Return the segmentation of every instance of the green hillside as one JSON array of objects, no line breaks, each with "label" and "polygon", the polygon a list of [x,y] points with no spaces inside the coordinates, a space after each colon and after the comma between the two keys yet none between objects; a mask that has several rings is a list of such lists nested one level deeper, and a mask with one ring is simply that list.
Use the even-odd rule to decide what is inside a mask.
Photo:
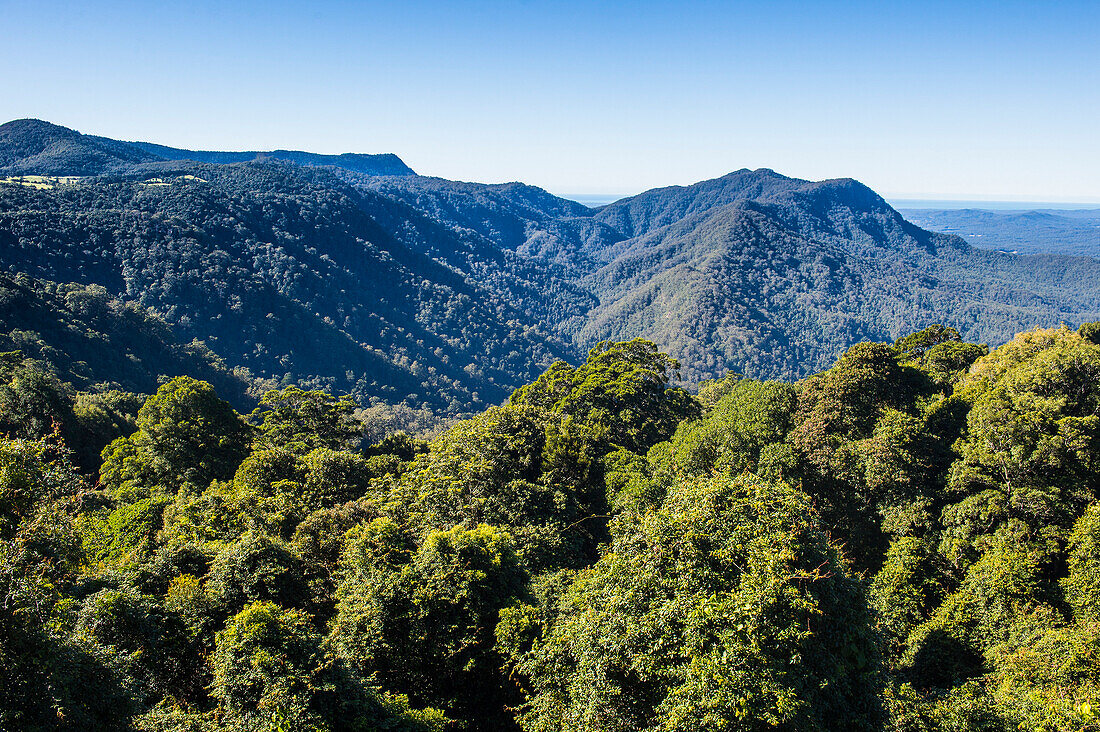
[{"label": "green hillside", "polygon": [[11,269],[54,280],[98,284],[112,294],[146,306],[174,325],[181,340],[200,339],[230,365],[247,367],[259,378],[329,387],[391,402],[427,403],[440,410],[461,411],[503,399],[519,378],[530,378],[553,359],[571,352],[530,317],[548,295],[569,285],[551,283],[541,270],[476,240],[461,238],[400,204],[349,188],[329,172],[276,163],[222,166],[183,165],[127,176],[104,176],[49,190],[0,185],[0,260]]},{"label": "green hillside", "polygon": [[[398,404],[456,415],[497,403],[557,358],[578,358],[599,341],[647,337],[680,360],[689,385],[733,371],[759,378],[797,379],[824,368],[849,346],[863,339],[887,340],[939,321],[971,340],[996,345],[1035,325],[1063,322],[1073,326],[1100,317],[1100,267],[1095,260],[1051,255],[1019,257],[973,248],[957,237],[928,232],[908,222],[873,191],[853,180],[803,181],[766,170],[742,170],[699,184],[656,189],[594,210],[521,182],[489,185],[418,176],[389,156],[318,156],[301,152],[245,153],[200,152],[95,138],[31,119],[0,127],[0,168],[13,172],[0,187],[0,264],[42,279],[102,286],[112,296],[149,308],[172,326],[178,341],[200,340],[230,368],[245,367],[255,378],[351,393],[367,404]],[[71,176],[26,186],[14,172]]]},{"label": "green hillside", "polygon": [[890,339],[933,322],[945,322],[973,341],[1002,344],[1018,331],[1053,320],[1074,325],[1100,317],[1100,270],[1094,261],[1065,257],[1017,257],[972,248],[959,238],[927,232],[911,224],[871,190],[852,180],[813,182],[787,178],[769,170],[741,171],[690,186],[656,189],[592,211],[520,184],[485,185],[416,177],[360,179],[356,184],[417,207],[456,232],[474,230],[502,249],[543,259],[559,269],[597,302],[580,317],[545,317],[546,328],[570,339],[579,352],[601,339],[650,338],[681,360],[688,381],[718,377],[730,370],[758,377],[799,378],[827,366],[848,346],[862,339]]},{"label": "green hillside", "polygon": [[[889,340],[929,323],[943,321],[974,342],[1002,343],[1014,333],[1052,319],[1074,325],[1100,317],[1100,264],[1093,260],[1046,256],[1018,257],[972,248],[958,238],[930,233],[908,223],[876,194],[854,181],[794,182],[765,171],[730,175],[729,187],[712,181],[683,189],[654,192],[654,201],[628,199],[602,209],[596,216],[605,221],[625,220],[646,233],[612,247],[613,258],[583,280],[602,299],[577,337],[579,343],[644,335],[678,356],[695,378],[714,378],[731,369],[759,378],[781,376],[794,379],[824,368],[849,344],[864,339]],[[686,212],[684,217],[662,226],[663,221]],[[727,202],[747,193],[755,197]],[[761,179],[750,187],[745,178]]]},{"label": "green hillside", "polygon": [[103,287],[95,285],[63,284],[33,279],[24,275],[12,277],[0,273],[0,351],[20,351],[23,356],[47,365],[56,376],[82,390],[114,388],[143,394],[152,394],[162,382],[178,375],[192,375],[213,383],[225,397],[242,408],[248,404],[249,375],[245,373],[232,374],[221,361],[200,342],[185,344],[178,343],[170,326],[139,306],[110,296]]}]

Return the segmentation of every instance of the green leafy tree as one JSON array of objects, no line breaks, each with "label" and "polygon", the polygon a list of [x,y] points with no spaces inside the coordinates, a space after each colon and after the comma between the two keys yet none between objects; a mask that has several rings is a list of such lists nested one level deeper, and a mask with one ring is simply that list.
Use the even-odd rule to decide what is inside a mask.
[{"label": "green leafy tree", "polygon": [[721,398],[712,405],[703,418],[683,421],[670,440],[654,449],[660,451],[657,462],[667,471],[692,475],[701,475],[714,470],[739,472],[743,470],[756,471],[770,467],[776,446],[783,441],[790,429],[797,398],[795,388],[789,384],[740,379],[727,385]]},{"label": "green leafy tree", "polygon": [[1096,345],[1100,345],[1100,321],[1087,322],[1082,323],[1077,332],[1084,339]]},{"label": "green leafy tree", "polygon": [[1076,522],[1069,544],[1068,575],[1063,581],[1066,598],[1073,610],[1074,617],[1082,621],[1087,620],[1100,621],[1100,502],[1091,505]]},{"label": "green leafy tree", "polygon": [[303,458],[302,462],[305,472],[301,496],[303,501],[310,509],[329,508],[360,498],[368,493],[370,481],[375,476],[367,460],[358,454],[345,451],[338,451],[322,447],[312,451]]},{"label": "green leafy tree", "polygon": [[671,436],[679,421],[698,412],[698,406],[686,392],[678,388],[669,389],[669,382],[680,366],[675,360],[660,352],[654,344],[641,338],[627,342],[613,343],[605,341],[591,349],[584,364],[574,368],[563,362],[557,362],[533,383],[515,391],[509,401],[516,405],[532,405],[586,422],[606,426],[608,442],[642,454],[652,445]]},{"label": "green leafy tree", "polygon": [[218,704],[223,727],[232,730],[262,730],[269,732],[284,730],[332,730],[336,732],[371,732],[375,730],[393,730],[397,732],[442,732],[448,721],[437,709],[412,709],[408,697],[356,684],[328,665],[322,657],[319,636],[310,616],[297,610],[281,608],[273,603],[257,602],[249,605],[232,618],[224,630],[219,632],[211,662],[213,673],[212,693]]},{"label": "green leafy tree", "polygon": [[[504,529],[514,538],[517,552],[528,567],[574,565],[585,560],[592,545],[590,527],[582,520],[593,513],[606,513],[582,504],[575,484],[552,481],[543,468],[557,465],[557,472],[575,475],[578,453],[587,443],[558,432],[552,441],[547,436],[548,423],[559,419],[536,407],[505,405],[455,425],[433,442],[429,452],[415,459],[390,493],[401,513],[407,511],[410,523],[422,537],[434,530],[447,530],[456,526],[471,529],[484,522]],[[548,442],[555,453],[547,463]]]},{"label": "green leafy tree", "polygon": [[135,562],[146,557],[154,550],[156,534],[161,527],[163,511],[168,501],[162,497],[142,499],[131,503],[124,503],[116,508],[107,516],[108,542],[100,557],[117,563]]},{"label": "green leafy tree", "polygon": [[848,556],[860,566],[871,569],[878,566],[888,542],[878,514],[889,511],[915,487],[931,482],[925,454],[931,447],[921,443],[928,431],[919,423],[917,401],[934,390],[926,375],[912,366],[902,363],[898,349],[886,344],[860,343],[848,350],[832,369],[805,380],[799,391],[797,409],[788,441],[792,453],[788,469],[775,471],[790,479],[800,479],[805,489],[818,500],[824,521],[846,546]]},{"label": "green leafy tree", "polygon": [[940,605],[946,592],[950,578],[933,546],[926,540],[913,537],[901,537],[891,544],[882,567],[871,581],[869,590],[871,605],[876,614],[879,627],[887,641],[886,649],[892,661],[901,653],[910,634]]},{"label": "green leafy tree", "polygon": [[0,434],[10,437],[35,439],[50,435],[56,427],[75,428],[71,397],[63,384],[41,364],[26,360],[20,351],[0,353]]},{"label": "green leafy tree", "polygon": [[957,447],[959,458],[951,467],[949,487],[958,499],[945,513],[944,553],[963,566],[974,560],[1000,529],[1051,554],[1060,550],[1076,518],[1095,496],[1100,480],[1100,348],[1066,328],[1026,332],[975,364],[956,392],[971,404],[964,438]]},{"label": "green leafy tree", "polygon": [[308,730],[321,728],[323,721],[312,706],[315,689],[314,673],[317,667],[319,638],[310,617],[300,611],[281,608],[272,602],[254,602],[243,608],[217,636],[212,662],[213,674],[212,694],[225,714],[231,728],[269,730],[287,729]]},{"label": "green leafy tree", "polygon": [[135,705],[131,692],[102,656],[73,641],[66,633],[83,556],[81,539],[74,521],[73,498],[86,487],[63,446],[54,438],[31,440],[0,438],[0,728],[16,730],[126,730]]},{"label": "green leafy tree", "polygon": [[188,702],[202,701],[205,696],[203,688],[206,680],[199,658],[200,647],[192,643],[180,618],[165,611],[155,598],[126,588],[101,590],[86,598],[77,616],[74,637],[95,655],[107,659],[107,664],[122,679],[131,697],[143,708],[149,708],[158,701],[165,698]]},{"label": "green leafy tree", "polygon": [[494,631],[502,610],[524,596],[526,575],[517,558],[509,535],[487,525],[432,532],[415,552],[409,536],[388,519],[380,519],[350,534],[342,565],[343,572],[336,617],[332,623],[328,643],[333,652],[355,677],[381,684],[385,688],[407,694],[416,704],[436,707],[476,728],[506,729],[513,725],[505,706],[518,701],[501,669],[503,660],[495,648]]},{"label": "green leafy tree", "polygon": [[1088,732],[1100,728],[1100,664],[1096,661],[1100,655],[1100,626],[1095,619],[1061,627],[1038,629],[1018,645],[996,654],[996,670],[990,680],[992,704],[1015,728],[1048,731],[1077,730]]},{"label": "green leafy tree", "polygon": [[356,501],[331,508],[315,510],[299,523],[292,538],[291,548],[302,560],[303,574],[308,586],[309,605],[317,618],[325,620],[329,619],[334,611],[336,600],[335,596],[338,578],[337,567],[345,546],[345,533],[378,517],[379,511],[365,501]]},{"label": "green leafy tree", "polygon": [[626,515],[614,524],[614,542],[593,568],[580,573],[528,658],[519,667],[530,679],[530,701],[520,720],[528,730],[825,729],[842,719],[848,729],[877,729],[881,721],[875,636],[859,582],[846,576],[835,550],[829,544],[807,497],[782,485],[720,474],[675,484],[660,507],[639,517]]},{"label": "green leafy tree", "polygon": [[218,398],[210,384],[187,377],[177,377],[163,385],[139,410],[137,421],[138,431],[128,437],[118,439],[104,450],[101,480],[105,486],[123,495],[135,491],[140,495],[156,488],[172,491],[187,483],[203,488],[212,480],[230,478],[247,453],[251,438],[251,430],[228,403]]},{"label": "green leafy tree", "polygon": [[232,493],[233,511],[241,516],[250,528],[288,538],[296,526],[313,508],[304,497],[304,489],[306,469],[299,455],[287,449],[274,448],[256,450],[242,461],[233,478]]},{"label": "green leafy tree", "polygon": [[968,570],[958,588],[949,594],[928,620],[911,632],[900,664],[908,678],[919,688],[948,688],[980,675],[992,667],[993,658],[1000,649],[1014,646],[1037,624],[1041,626],[1061,621],[1051,604],[1056,598],[1051,587],[1042,582],[1043,557],[1012,536],[1001,536]]},{"label": "green leafy tree", "polygon": [[977,344],[965,343],[956,329],[939,325],[933,325],[923,330],[895,340],[894,346],[901,354],[903,359],[923,370],[940,389],[949,393],[954,384],[976,360],[988,354],[989,350],[987,346]]},{"label": "green leafy tree", "polygon": [[208,583],[208,591],[218,604],[230,613],[235,612],[247,603],[261,601],[275,602],[284,607],[300,606],[306,598],[306,586],[302,575],[301,560],[282,542],[259,532],[247,531],[235,542],[220,552],[211,565]]},{"label": "green leafy tree", "polygon": [[267,447],[284,448],[302,454],[320,448],[335,450],[354,450],[360,448],[363,437],[363,424],[355,417],[359,405],[349,396],[334,396],[318,390],[306,391],[294,386],[288,386],[280,390],[272,390],[265,393],[251,418],[259,425],[259,443]]}]

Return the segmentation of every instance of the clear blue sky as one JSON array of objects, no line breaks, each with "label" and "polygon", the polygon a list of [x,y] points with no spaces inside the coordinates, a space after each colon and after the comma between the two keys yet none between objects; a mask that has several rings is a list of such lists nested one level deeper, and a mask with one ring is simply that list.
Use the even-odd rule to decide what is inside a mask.
[{"label": "clear blue sky", "polygon": [[549,0],[357,2],[69,2],[0,0],[0,118],[39,117],[90,133],[206,149],[306,149],[321,152],[396,152],[420,173],[477,181],[523,180],[560,193],[629,193],[660,185],[685,184],[744,167],[771,167],[785,174],[816,179],[850,175],[893,197],[976,198],[1100,202],[1100,1],[1041,2],[554,2]]}]

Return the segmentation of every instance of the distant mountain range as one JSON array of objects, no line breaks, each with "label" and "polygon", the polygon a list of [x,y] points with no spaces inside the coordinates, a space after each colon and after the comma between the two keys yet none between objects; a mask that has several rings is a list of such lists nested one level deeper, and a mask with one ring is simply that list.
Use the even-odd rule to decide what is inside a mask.
[{"label": "distant mountain range", "polygon": [[371,175],[414,175],[414,171],[394,154],[361,154],[325,155],[299,151],[279,150],[263,152],[226,152],[186,150],[143,142],[126,142],[79,133],[73,130],[39,120],[23,119],[0,125],[0,175],[88,176],[120,171],[134,164],[170,161],[189,161],[222,164],[269,160],[284,161],[307,166],[336,166],[350,171]]},{"label": "distant mountain range", "polygon": [[[593,209],[521,183],[489,185],[418,176],[395,156],[196,152],[89,136],[44,122],[22,119],[0,129],[0,266],[46,281],[101,285],[109,295],[144,306],[171,324],[180,343],[199,339],[230,368],[278,383],[298,382],[351,392],[363,400],[419,404],[452,414],[500,401],[556,358],[576,360],[598,340],[648,337],[681,360],[686,381],[714,378],[732,370],[758,377],[797,377],[828,366],[845,347],[864,339],[887,340],[936,322],[957,327],[966,339],[999,343],[1034,325],[1100,319],[1100,261],[1058,256],[1021,257],[973,248],[960,237],[927,231],[911,223],[868,188],[851,179],[805,182],[765,170],[744,170],[690,186],[657,189]],[[17,327],[4,319],[0,331]]]},{"label": "distant mountain range", "polygon": [[1058,254],[1100,257],[1100,209],[1065,210],[1061,209],[1040,210],[928,209],[906,209],[901,212],[912,222],[930,230],[958,235],[977,247],[1022,254]]},{"label": "distant mountain range", "polygon": [[363,174],[402,176],[416,174],[395,154],[367,154],[347,153],[339,155],[326,155],[299,151],[279,150],[263,152],[225,152],[188,150],[168,147],[151,143],[133,142],[131,146],[164,160],[183,160],[219,164],[226,164],[270,160],[282,161],[309,166],[332,166]]}]

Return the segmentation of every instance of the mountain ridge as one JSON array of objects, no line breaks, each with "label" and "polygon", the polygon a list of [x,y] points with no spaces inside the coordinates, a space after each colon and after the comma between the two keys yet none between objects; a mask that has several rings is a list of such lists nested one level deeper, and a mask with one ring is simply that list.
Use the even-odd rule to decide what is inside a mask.
[{"label": "mountain ridge", "polygon": [[368,175],[415,175],[414,171],[394,153],[373,154],[357,153],[321,154],[295,150],[249,151],[204,151],[170,147],[153,143],[136,141],[129,144],[166,160],[182,160],[218,164],[228,164],[269,160],[276,160],[311,166],[332,166]]},{"label": "mountain ridge", "polygon": [[276,160],[311,166],[332,166],[367,175],[414,175],[413,171],[394,153],[375,154],[351,153],[328,155],[291,150],[255,151],[244,152],[187,150],[152,143],[123,141],[86,134],[39,119],[26,118],[11,121],[0,125],[0,171],[12,174],[60,176],[88,176],[122,171],[127,165],[185,160],[218,164],[227,164],[265,160]]},{"label": "mountain ridge", "polygon": [[916,223],[931,230],[951,233],[961,237],[976,247],[1025,254],[1057,254],[1100,257],[1100,210],[990,210],[973,208],[959,209],[914,209],[902,211],[906,216]]},{"label": "mountain ridge", "polygon": [[[766,169],[743,169],[697,184],[659,188],[594,209],[520,182],[485,184],[411,174],[375,175],[344,167],[270,158],[240,160],[227,153],[226,163],[185,159],[114,161],[99,174],[53,188],[0,185],[0,266],[43,279],[103,286],[112,296],[137,302],[173,324],[184,342],[198,337],[231,366],[244,366],[259,378],[351,392],[361,399],[422,404],[453,414],[500,401],[556,359],[577,360],[598,341],[647,337],[681,360],[687,382],[719,377],[730,370],[756,377],[798,378],[831,365],[838,354],[858,340],[887,340],[937,322],[957,328],[967,339],[995,343],[1054,319],[1075,323],[1100,319],[1100,261],[1065,257],[1018,257],[975,249],[960,237],[926,231],[906,220],[877,193],[852,178],[804,181]],[[57,132],[107,157],[121,142]],[[0,161],[22,150],[38,161],[42,146],[13,143],[0,137]]]},{"label": "mountain ridge", "polygon": [[97,175],[129,164],[154,161],[156,157],[124,142],[83,134],[71,129],[40,120],[28,119],[13,120],[0,126],[0,172],[19,174],[65,176]]}]

